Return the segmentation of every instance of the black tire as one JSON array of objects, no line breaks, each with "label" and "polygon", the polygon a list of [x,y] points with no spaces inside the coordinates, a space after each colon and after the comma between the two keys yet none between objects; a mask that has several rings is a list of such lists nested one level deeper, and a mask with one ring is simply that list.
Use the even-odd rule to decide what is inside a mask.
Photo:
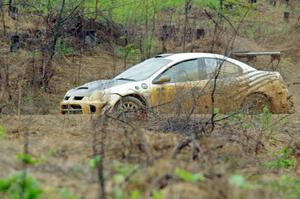
[{"label": "black tire", "polygon": [[250,114],[258,114],[263,112],[264,107],[267,107],[270,111],[270,101],[266,95],[260,93],[256,93],[254,94],[248,95],[244,100],[243,104],[242,105],[242,109],[245,113]]},{"label": "black tire", "polygon": [[137,120],[135,119],[141,120],[146,118],[147,116],[146,110],[146,106],[138,99],[134,97],[130,96],[125,96],[127,97],[123,97],[115,106],[113,111],[116,116],[118,119],[127,120]]}]

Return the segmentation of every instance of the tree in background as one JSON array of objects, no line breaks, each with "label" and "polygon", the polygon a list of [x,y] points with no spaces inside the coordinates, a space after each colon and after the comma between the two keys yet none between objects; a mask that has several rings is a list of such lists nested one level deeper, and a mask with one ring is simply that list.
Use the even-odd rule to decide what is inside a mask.
[{"label": "tree in background", "polygon": [[[197,45],[192,41],[195,34],[195,27],[203,21],[196,15],[203,15],[204,12],[210,20],[210,24],[214,26],[213,31],[209,38],[211,41],[211,52],[215,51],[225,32],[232,29],[235,36],[242,19],[246,16],[252,5],[246,0],[141,0],[22,0],[8,1],[3,0],[1,8],[3,11],[5,5],[13,6],[17,7],[21,16],[37,16],[43,19],[43,24],[37,24],[36,29],[31,30],[29,37],[37,42],[27,42],[32,53],[32,63],[36,75],[33,75],[32,82],[33,87],[42,88],[49,90],[51,80],[54,74],[53,63],[54,58],[58,55],[70,52],[74,49],[82,51],[83,46],[91,47],[98,46],[109,51],[112,57],[112,62],[113,74],[116,74],[116,61],[119,56],[123,59],[124,70],[126,69],[131,58],[135,62],[143,60],[161,52],[167,51],[166,43],[169,38],[162,36],[161,31],[162,27],[166,27],[176,44],[174,47],[182,47],[182,51],[187,51],[190,44]],[[3,30],[5,33],[5,19],[2,11]],[[18,34],[25,34],[27,30],[19,29]],[[162,50],[158,50],[162,44]],[[69,44],[72,48],[67,48]]]}]

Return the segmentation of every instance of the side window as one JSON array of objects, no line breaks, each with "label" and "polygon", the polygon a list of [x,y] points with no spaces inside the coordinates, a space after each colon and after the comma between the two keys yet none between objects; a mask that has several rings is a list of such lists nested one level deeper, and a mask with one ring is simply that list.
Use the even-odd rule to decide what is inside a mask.
[{"label": "side window", "polygon": [[204,80],[208,79],[207,76],[207,72],[206,67],[205,60],[201,58],[200,60],[199,58],[199,76],[200,80]]},{"label": "side window", "polygon": [[225,78],[237,76],[240,74],[241,74],[241,68],[238,66],[228,61],[215,58],[204,58],[204,60],[203,61],[205,66],[204,66],[206,74],[207,79],[214,78],[219,67],[221,67],[221,69],[219,73],[219,78]]},{"label": "side window", "polygon": [[220,73],[220,77],[224,77],[224,78],[237,76],[241,74],[241,70],[242,71],[240,67],[228,61],[224,61],[224,62],[221,69]]},{"label": "side window", "polygon": [[196,59],[192,60],[190,60],[179,63],[173,66],[166,71],[162,74],[159,76],[164,76],[162,75],[168,76],[172,79],[171,80],[170,82],[174,83],[176,82],[195,81],[199,80],[199,69],[198,60]]},{"label": "side window", "polygon": [[204,68],[205,66],[206,79],[210,79],[210,78],[214,77],[216,70],[217,69],[219,64],[218,63],[218,59],[212,58],[204,58],[204,66],[205,64]]}]

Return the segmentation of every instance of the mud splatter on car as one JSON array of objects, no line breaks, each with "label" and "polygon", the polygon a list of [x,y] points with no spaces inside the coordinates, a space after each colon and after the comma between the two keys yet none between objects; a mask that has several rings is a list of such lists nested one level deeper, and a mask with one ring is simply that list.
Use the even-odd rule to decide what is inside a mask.
[{"label": "mud splatter on car", "polygon": [[91,82],[70,90],[66,94],[61,104],[61,113],[82,114],[101,114],[105,111],[113,112],[120,111],[124,111],[129,112],[133,111],[154,109],[165,113],[188,112],[193,109],[194,113],[210,113],[214,107],[219,108],[220,112],[226,113],[242,109],[249,112],[260,112],[266,105],[272,113],[292,113],[294,109],[289,93],[280,74],[277,72],[263,71],[257,70],[246,64],[228,57],[222,55],[203,53],[180,53],[178,54],[164,54],[144,61],[132,67],[110,80],[102,80]]}]

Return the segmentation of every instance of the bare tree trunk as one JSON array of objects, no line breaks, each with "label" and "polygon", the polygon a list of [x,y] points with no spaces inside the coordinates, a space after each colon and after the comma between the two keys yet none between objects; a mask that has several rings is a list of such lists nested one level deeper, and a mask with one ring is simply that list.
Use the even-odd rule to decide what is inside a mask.
[{"label": "bare tree trunk", "polygon": [[183,45],[182,43],[183,52],[185,52],[186,48],[186,37],[187,29],[188,21],[188,17],[189,11],[192,5],[192,0],[186,0],[185,3],[185,19],[184,23],[183,38]]},{"label": "bare tree trunk", "polygon": [[104,172],[104,165],[105,149],[105,145],[106,131],[105,126],[102,130],[101,135],[100,149],[99,153],[101,160],[99,163],[98,168],[98,176],[101,194],[100,192],[100,199],[106,199],[105,183]]},{"label": "bare tree trunk", "polygon": [[220,34],[222,29],[223,15],[222,13],[223,9],[223,0],[219,0],[219,10],[217,10],[218,16],[218,20],[214,21],[213,21],[215,25],[211,48],[210,52],[214,53],[214,48],[216,44],[216,42],[220,41]]},{"label": "bare tree trunk", "polygon": [[80,59],[78,67],[77,76],[76,80],[76,84],[79,84],[80,83],[81,75],[82,61],[83,54],[82,56],[83,52],[82,53],[83,50],[81,45],[80,52]]},{"label": "bare tree trunk", "polygon": [[95,3],[95,13],[94,20],[96,21],[98,16],[98,12],[99,0],[96,0]]},{"label": "bare tree trunk", "polygon": [[[20,195],[20,199],[25,199],[26,185],[27,181],[26,183],[27,175],[27,163],[23,161],[22,162],[22,167],[23,171],[22,176],[22,182]],[[24,135],[23,153],[24,155],[28,155],[29,153],[29,137],[28,132],[29,131],[25,130]],[[20,118],[19,119],[20,121]]]},{"label": "bare tree trunk", "polygon": [[129,51],[125,46],[125,51],[123,59],[124,72],[125,71],[127,67],[127,63],[128,51]]},{"label": "bare tree trunk", "polygon": [[116,56],[114,44],[112,42],[111,46],[112,50],[112,62],[113,72],[113,76],[115,76],[116,72]]},{"label": "bare tree trunk", "polygon": [[[107,131],[106,126],[106,115],[101,116],[94,119],[91,117],[92,133],[92,147],[94,158],[99,158],[96,165],[99,187],[99,199],[106,199],[105,183],[104,172],[104,167],[105,151],[106,135]],[[98,135],[100,135],[100,140],[98,140]]]},{"label": "bare tree trunk", "polygon": [[157,9],[156,11],[156,6],[153,2],[152,8],[153,6],[154,11],[153,9],[153,14],[152,25],[151,34],[149,40],[149,47],[147,57],[148,59],[151,55],[151,52],[153,39],[155,35],[156,25],[156,15]]},{"label": "bare tree trunk", "polygon": [[49,82],[53,74],[52,63],[53,58],[55,54],[57,42],[60,36],[60,31],[62,24],[62,20],[63,22],[62,16],[64,11],[65,5],[65,1],[67,0],[62,0],[61,8],[60,9],[54,29],[53,35],[53,40],[50,48],[49,57],[48,61],[44,68],[43,75],[43,87],[46,91],[49,85]]},{"label": "bare tree trunk", "polygon": [[18,113],[17,114],[19,119],[21,115],[21,109],[22,95],[22,80],[23,79],[19,80],[18,85]]},{"label": "bare tree trunk", "polygon": [[140,55],[140,59],[141,61],[145,60],[145,55],[144,57],[145,52],[144,54],[143,41],[143,36],[140,36],[139,41],[139,45]]},{"label": "bare tree trunk", "polygon": [[113,0],[111,0],[111,4],[112,6],[110,10],[109,8],[109,14],[108,12],[109,20],[109,26],[110,32],[109,45],[111,52],[112,60],[113,76],[116,74],[116,52],[114,40],[114,35],[113,31],[114,27],[112,23],[113,23],[113,15],[112,10],[113,12],[113,8],[115,5],[115,1]]},{"label": "bare tree trunk", "polygon": [[32,60],[32,77],[31,81],[32,87],[34,90],[39,87],[38,82],[38,76],[37,78],[38,73],[36,71],[35,56],[35,52],[32,52],[33,55]]},{"label": "bare tree trunk", "polygon": [[[144,34],[141,34],[140,46],[140,50],[142,59],[143,59],[147,58],[149,43],[147,42],[149,42],[148,38],[149,34],[149,26],[148,9],[148,5],[147,0],[143,0],[143,5],[145,10],[144,17],[145,21],[144,23],[144,27],[145,31]],[[143,45],[143,41],[146,41],[145,45]]]},{"label": "bare tree trunk", "polygon": [[1,58],[0,63],[0,72],[1,88],[2,92],[5,92],[7,89],[9,82],[9,69],[7,64],[5,63],[4,58]]},{"label": "bare tree trunk", "polygon": [[5,37],[6,33],[6,28],[5,19],[5,15],[4,11],[3,4],[2,0],[0,0],[1,12],[2,21],[3,29],[3,34]]}]

